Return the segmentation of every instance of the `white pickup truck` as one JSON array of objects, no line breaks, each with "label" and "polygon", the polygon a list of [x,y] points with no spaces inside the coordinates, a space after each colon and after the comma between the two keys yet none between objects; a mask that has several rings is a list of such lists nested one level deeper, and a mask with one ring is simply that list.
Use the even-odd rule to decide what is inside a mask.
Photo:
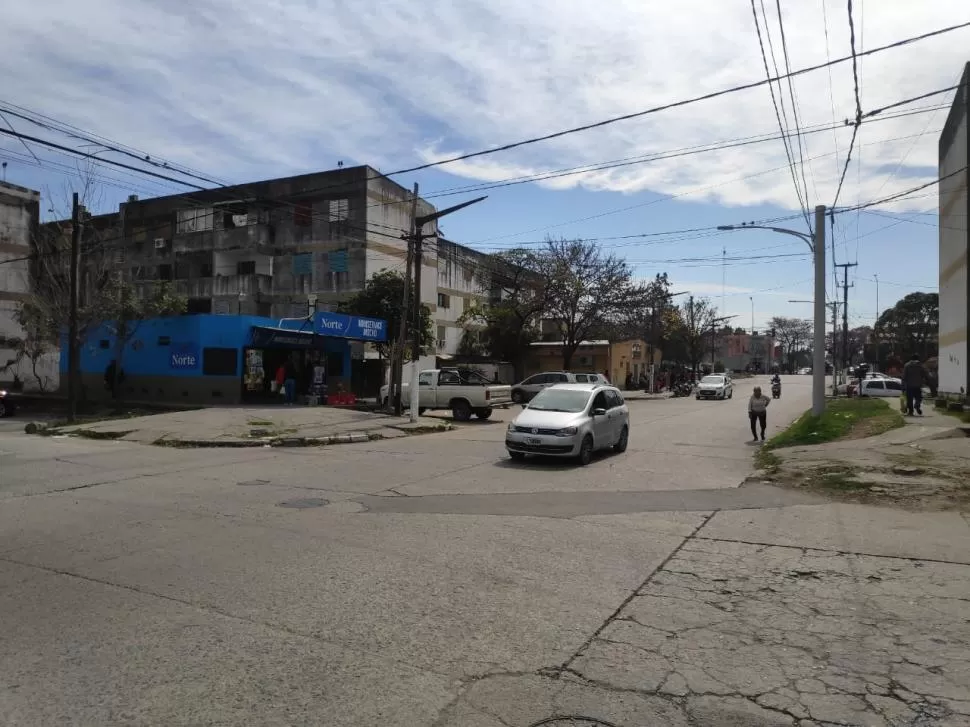
[{"label": "white pickup truck", "polygon": [[[493,409],[507,407],[512,403],[510,386],[491,383],[488,379],[474,371],[465,369],[450,368],[422,370],[419,374],[419,413],[429,410],[451,409],[454,419],[458,421],[468,421],[473,413],[480,419],[486,419],[491,416]],[[402,389],[402,405],[406,408],[410,405],[409,383],[404,383]],[[384,408],[388,408],[389,385],[384,385],[380,391],[380,400]]]}]

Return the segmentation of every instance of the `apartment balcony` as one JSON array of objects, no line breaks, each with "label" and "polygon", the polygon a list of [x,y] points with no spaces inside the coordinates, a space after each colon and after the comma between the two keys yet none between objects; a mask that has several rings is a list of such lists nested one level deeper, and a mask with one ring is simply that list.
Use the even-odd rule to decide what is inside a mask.
[{"label": "apartment balcony", "polygon": [[272,294],[272,276],[264,274],[242,275],[218,276],[210,279],[211,283],[211,297],[241,295]]},{"label": "apartment balcony", "polygon": [[230,229],[218,230],[209,230],[178,234],[173,238],[171,247],[174,253],[179,254],[219,250],[246,249],[271,250],[274,238],[272,226],[266,224],[253,224]]},{"label": "apartment balcony", "polygon": [[176,293],[187,298],[212,298],[213,278],[195,278],[193,279],[182,279],[173,281],[174,288]]}]

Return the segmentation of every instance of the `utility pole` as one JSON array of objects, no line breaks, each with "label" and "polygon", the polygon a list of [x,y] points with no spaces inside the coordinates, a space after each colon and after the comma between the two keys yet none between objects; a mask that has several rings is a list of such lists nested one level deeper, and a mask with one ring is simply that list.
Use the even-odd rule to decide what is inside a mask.
[{"label": "utility pole", "polygon": [[410,231],[407,239],[406,270],[404,277],[404,284],[403,305],[399,329],[392,362],[392,378],[391,387],[394,416],[402,416],[402,392],[403,362],[406,343],[407,324],[409,316],[414,248],[414,235],[416,224],[418,193],[418,184],[414,183],[413,190]]},{"label": "utility pole", "polygon": [[876,314],[873,329],[873,338],[875,345],[875,359],[872,371],[876,371],[880,369],[880,345],[879,338],[878,321],[881,315],[879,300],[879,281],[878,274],[874,274],[874,280],[876,284]]},{"label": "utility pole", "polygon": [[[486,195],[442,210],[419,216],[417,212],[418,202],[418,186],[416,182],[413,189],[411,224],[408,251],[408,279],[410,279],[412,261],[414,269],[414,298],[415,312],[413,320],[412,359],[412,367],[410,389],[410,422],[417,422],[419,406],[419,376],[418,365],[420,357],[420,345],[422,336],[421,319],[421,279],[423,227],[442,217],[486,199]],[[403,332],[405,327],[404,323],[408,317],[408,307],[406,304],[402,319],[402,331],[399,339],[401,343],[400,356],[403,363],[405,337]],[[401,397],[399,392],[394,413],[400,417]],[[401,388],[402,370],[398,371],[398,392]],[[407,300],[407,286],[404,299]]]},{"label": "utility pole", "polygon": [[813,379],[812,412],[814,416],[821,416],[825,408],[825,352],[824,348],[825,328],[825,220],[826,206],[820,205],[815,207],[815,232],[813,242],[813,248],[815,268],[814,273],[814,306]]},{"label": "utility pole", "polygon": [[848,349],[848,308],[847,303],[848,289],[855,286],[848,285],[848,269],[857,266],[858,263],[845,263],[834,266],[843,269],[843,300],[842,304],[843,308],[842,351],[842,361],[843,367],[847,370],[851,363],[851,355]]},{"label": "utility pole", "polygon": [[409,413],[411,422],[416,422],[419,415],[419,373],[418,369],[421,352],[422,327],[421,320],[422,301],[421,297],[422,283],[423,223],[418,221],[416,211],[418,186],[416,182],[414,189],[414,208],[412,232],[414,251],[414,309],[412,335],[412,365],[410,389],[410,404]]},{"label": "utility pole", "polygon": [[838,390],[837,368],[835,364],[835,360],[836,343],[838,332],[838,309],[839,303],[837,300],[827,304],[831,307],[832,313],[832,339],[833,369],[832,392],[833,397],[837,396]]},{"label": "utility pole", "polygon": [[81,207],[79,203],[79,196],[76,191],[72,196],[72,225],[70,255],[70,286],[68,346],[68,420],[72,423],[76,420],[78,392],[79,347],[78,342],[78,303],[79,281],[79,267],[81,232]]}]

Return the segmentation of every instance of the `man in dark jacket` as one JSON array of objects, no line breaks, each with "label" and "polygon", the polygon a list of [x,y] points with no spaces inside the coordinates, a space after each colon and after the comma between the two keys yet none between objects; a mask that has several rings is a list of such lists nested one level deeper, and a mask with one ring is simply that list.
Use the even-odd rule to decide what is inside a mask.
[{"label": "man in dark jacket", "polygon": [[928,380],[927,372],[918,355],[914,354],[911,359],[903,366],[902,381],[906,397],[907,414],[911,416],[915,413],[922,416],[921,406],[922,402],[922,387]]}]

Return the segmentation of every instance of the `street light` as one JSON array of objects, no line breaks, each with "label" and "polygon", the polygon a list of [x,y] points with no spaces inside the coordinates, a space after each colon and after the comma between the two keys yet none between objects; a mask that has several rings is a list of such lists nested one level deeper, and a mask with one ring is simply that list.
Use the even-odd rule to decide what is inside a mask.
[{"label": "street light", "polygon": [[763,229],[796,237],[805,241],[814,255],[814,298],[813,375],[812,414],[819,417],[825,409],[825,244],[825,205],[817,205],[815,209],[815,234],[811,235],[797,231],[779,227],[750,224],[717,226],[717,230],[724,231],[755,229]]}]

